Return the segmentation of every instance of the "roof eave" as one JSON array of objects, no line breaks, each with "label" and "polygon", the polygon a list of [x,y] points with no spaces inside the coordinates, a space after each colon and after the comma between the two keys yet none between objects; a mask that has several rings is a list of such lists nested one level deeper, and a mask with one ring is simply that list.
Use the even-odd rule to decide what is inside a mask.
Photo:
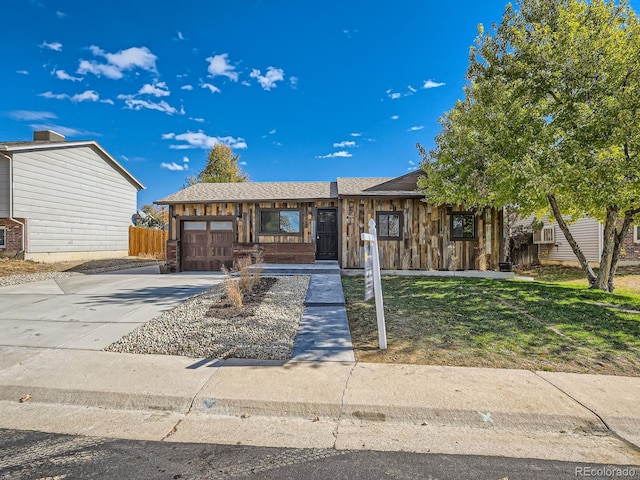
[{"label": "roof eave", "polygon": [[11,152],[16,152],[36,150],[41,150],[88,146],[96,149],[111,161],[118,170],[134,184],[138,190],[142,190],[146,188],[142,183],[127,170],[95,141],[82,141],[66,142],[37,143],[20,145],[9,147],[6,145],[0,145],[0,150]]},{"label": "roof eave", "polygon": [[287,198],[275,199],[271,198],[265,199],[215,199],[181,200],[158,200],[153,202],[154,204],[163,205],[191,204],[224,203],[266,203],[289,202],[304,202],[327,201],[337,200],[337,197],[316,197],[314,198]]}]

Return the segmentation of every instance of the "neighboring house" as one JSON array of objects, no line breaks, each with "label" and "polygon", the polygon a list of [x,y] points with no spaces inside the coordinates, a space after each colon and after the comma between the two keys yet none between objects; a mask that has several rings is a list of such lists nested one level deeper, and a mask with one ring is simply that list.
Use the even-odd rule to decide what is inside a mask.
[{"label": "neighboring house", "polygon": [[396,178],[339,178],[334,182],[276,182],[200,183],[177,192],[154,203],[169,206],[170,229],[167,256],[173,270],[219,270],[222,265],[231,265],[237,257],[262,252],[266,263],[312,263],[316,260],[338,260],[342,268],[363,268],[364,246],[360,233],[367,232],[370,217],[376,221],[382,269],[427,270],[475,270],[498,269],[502,250],[502,211],[489,209],[477,214],[456,206],[436,206],[423,201],[423,195],[416,190],[419,171]]},{"label": "neighboring house", "polygon": [[[533,243],[537,245],[539,263],[544,264],[580,265],[562,231],[556,222],[549,222],[547,217],[543,217],[543,230],[535,231],[533,237]],[[603,234],[604,228],[603,224],[591,218],[585,217],[568,226],[569,230],[585,255],[588,262],[594,266],[599,266],[603,245]],[[640,264],[640,232],[638,226],[632,226],[625,237],[620,254],[619,265],[633,265]],[[523,225],[531,225],[534,217],[519,222]]]},{"label": "neighboring house", "polygon": [[51,131],[35,131],[33,141],[11,142],[0,142],[0,255],[21,257],[30,260],[46,262],[116,257],[128,255],[128,228],[137,205],[137,192],[145,187],[94,141],[78,141],[66,142],[64,136]]}]

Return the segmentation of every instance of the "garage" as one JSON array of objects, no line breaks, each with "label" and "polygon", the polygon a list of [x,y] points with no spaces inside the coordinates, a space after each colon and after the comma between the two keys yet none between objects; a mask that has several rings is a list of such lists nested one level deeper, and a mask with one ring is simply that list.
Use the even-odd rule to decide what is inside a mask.
[{"label": "garage", "polygon": [[232,219],[226,218],[212,218],[214,219],[181,220],[182,256],[181,267],[182,271],[220,271],[222,264],[231,268],[233,261],[233,250],[234,232]]}]

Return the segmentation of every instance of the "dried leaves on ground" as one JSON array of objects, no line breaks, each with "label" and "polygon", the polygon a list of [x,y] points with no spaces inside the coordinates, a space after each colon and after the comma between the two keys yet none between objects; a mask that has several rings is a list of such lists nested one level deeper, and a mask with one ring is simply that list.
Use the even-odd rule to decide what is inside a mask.
[{"label": "dried leaves on ground", "polygon": [[89,273],[97,271],[106,271],[137,267],[137,266],[154,265],[161,263],[156,259],[152,258],[134,257],[129,257],[106,259],[83,261],[44,263],[27,260],[21,260],[10,258],[0,257],[0,276],[19,275],[37,273],[60,272],[68,272]]}]

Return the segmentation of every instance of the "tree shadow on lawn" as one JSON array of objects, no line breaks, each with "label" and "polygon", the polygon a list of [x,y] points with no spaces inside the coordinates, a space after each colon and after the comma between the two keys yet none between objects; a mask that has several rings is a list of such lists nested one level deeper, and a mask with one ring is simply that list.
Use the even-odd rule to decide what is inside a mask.
[{"label": "tree shadow on lawn", "polygon": [[[389,355],[425,363],[493,366],[502,367],[626,374],[640,374],[640,299],[581,288],[537,283],[458,278],[384,277],[383,288],[390,349]],[[362,301],[362,279],[347,279],[345,288],[351,330],[356,348],[369,346],[376,341],[375,307]]]}]

